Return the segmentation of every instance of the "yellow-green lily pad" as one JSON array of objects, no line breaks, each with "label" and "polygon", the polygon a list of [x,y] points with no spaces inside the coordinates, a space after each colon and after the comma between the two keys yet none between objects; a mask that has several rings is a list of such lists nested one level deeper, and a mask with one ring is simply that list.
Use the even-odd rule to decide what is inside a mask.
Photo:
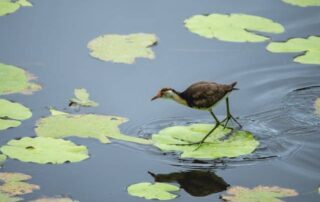
[{"label": "yellow-green lily pad", "polygon": [[38,185],[30,184],[24,181],[31,179],[31,176],[21,173],[0,173],[0,180],[4,182],[0,187],[0,191],[1,193],[5,193],[11,196],[15,196],[20,195],[31,193],[35,190],[39,189],[40,188]]},{"label": "yellow-green lily pad", "polygon": [[314,105],[315,109],[315,113],[320,116],[320,98],[317,98]]},{"label": "yellow-green lily pad", "polygon": [[309,36],[307,39],[303,38],[292,38],[285,42],[273,42],[268,45],[267,48],[268,51],[276,53],[304,53],[294,58],[294,62],[306,64],[320,64],[320,37],[316,36]]},{"label": "yellow-green lily pad", "polygon": [[29,7],[33,5],[28,1],[26,0],[11,1],[13,0],[0,0],[0,16],[2,16],[16,12],[20,7]]},{"label": "yellow-green lily pad", "polygon": [[41,164],[51,163],[54,164],[61,164],[67,162],[79,162],[89,158],[87,148],[84,146],[79,146],[69,141],[47,137],[36,137],[34,138],[27,137],[17,140],[12,140],[7,143],[7,145],[1,147],[0,149],[2,153],[13,159],[16,159],[25,162],[31,162]]},{"label": "yellow-green lily pad", "polygon": [[4,99],[0,99],[0,130],[4,130],[8,128],[15,127],[19,126],[21,123],[20,121],[28,119],[32,116],[32,112],[26,107],[18,103],[15,103]]},{"label": "yellow-green lily pad", "polygon": [[[0,95],[9,94],[15,93],[30,94],[35,91],[37,91],[41,89],[41,85],[32,82],[35,78],[34,76],[22,69],[18,67],[1,63],[0,64]],[[0,7],[1,9],[1,4]]]},{"label": "yellow-green lily pad", "polygon": [[232,131],[227,128],[225,129],[221,126],[216,129],[206,140],[199,148],[199,144],[187,145],[188,144],[198,142],[202,140],[203,138],[214,126],[213,124],[193,124],[186,126],[173,126],[163,129],[156,134],[153,134],[152,137],[153,144],[160,149],[165,152],[174,151],[181,153],[181,158],[210,159],[214,159],[226,157],[237,157],[242,155],[246,155],[251,153],[258,147],[259,143],[250,132],[244,131],[237,131],[232,134],[229,138],[225,140],[220,140],[225,137]]},{"label": "yellow-green lily pad", "polygon": [[75,89],[74,92],[75,98],[72,98],[70,101],[70,102],[69,106],[76,105],[80,105],[86,107],[94,107],[98,106],[98,103],[94,102],[95,101],[90,100],[90,96],[86,89],[82,88],[78,88],[80,89]]},{"label": "yellow-green lily pad", "polygon": [[303,7],[316,6],[320,6],[320,0],[282,0],[283,2],[297,6]]},{"label": "yellow-green lily pad", "polygon": [[147,182],[143,182],[141,183],[130,185],[127,189],[127,190],[130,195],[139,197],[144,198],[148,200],[154,199],[163,200],[171,200],[176,198],[178,196],[175,194],[170,193],[173,192],[179,191],[179,187],[170,184],[164,183],[154,183],[152,184]]},{"label": "yellow-green lily pad", "polygon": [[116,116],[111,116],[91,114],[79,114],[75,115],[69,114],[58,114],[56,115],[49,116],[39,120],[36,126],[35,131],[38,136],[45,137],[62,138],[66,137],[73,136],[84,138],[94,138],[98,140],[103,143],[110,143],[109,137],[110,138],[127,141],[143,144],[151,144],[150,140],[148,140],[141,138],[125,135],[120,132],[119,125],[127,121],[127,119],[122,117]]},{"label": "yellow-green lily pad", "polygon": [[22,198],[14,197],[13,197],[8,194],[7,194],[0,192],[0,201],[3,202],[16,202],[24,200]]},{"label": "yellow-green lily pad", "polygon": [[263,202],[285,202],[279,198],[282,198],[296,196],[299,194],[295,191],[296,190],[284,188],[273,186],[275,187],[262,186],[258,186],[252,189],[238,186],[236,187],[232,187],[227,190],[227,195],[222,195],[222,199],[228,202],[258,202],[256,201]]},{"label": "yellow-green lily pad", "polygon": [[206,38],[215,38],[219,40],[225,41],[236,42],[262,42],[270,39],[269,38],[253,32],[273,33],[278,34],[284,32],[284,28],[282,25],[267,18],[252,15],[240,14],[232,14],[228,15],[224,14],[211,14],[209,15],[196,15],[189,18],[185,20],[185,26],[189,31],[199,35]]},{"label": "yellow-green lily pad", "polygon": [[70,198],[62,197],[57,197],[55,198],[42,198],[30,201],[31,202],[79,202]]},{"label": "yellow-green lily pad", "polygon": [[101,36],[93,40],[88,43],[88,47],[90,51],[91,56],[99,59],[105,61],[111,61],[116,63],[120,63],[131,64],[135,62],[135,58],[143,58],[154,59],[156,54],[152,51],[150,47],[156,44],[157,38],[154,34],[138,33],[135,34],[123,35],[110,34]]}]

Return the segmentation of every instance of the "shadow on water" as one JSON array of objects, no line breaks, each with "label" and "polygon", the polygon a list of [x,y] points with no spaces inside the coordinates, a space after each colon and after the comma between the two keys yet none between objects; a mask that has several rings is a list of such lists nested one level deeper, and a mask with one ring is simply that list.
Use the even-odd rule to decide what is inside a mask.
[{"label": "shadow on water", "polygon": [[155,174],[149,171],[148,173],[153,177],[155,182],[178,183],[182,189],[183,189],[192,196],[199,197],[207,196],[208,195],[221,192],[226,190],[230,185],[224,181],[224,179],[216,175],[214,172],[197,170],[192,170],[194,171],[189,171],[177,172],[166,174]]},{"label": "shadow on water", "polygon": [[[148,151],[157,154],[171,156],[169,164],[189,168],[204,168],[208,167],[215,168],[224,168],[230,166],[234,166],[252,164],[265,160],[270,160],[280,158],[286,158],[297,151],[306,143],[303,141],[296,141],[293,137],[295,136],[318,133],[318,129],[309,126],[318,126],[320,122],[320,117],[315,114],[314,103],[317,97],[320,97],[320,87],[307,87],[309,88],[298,89],[291,92],[284,97],[282,103],[274,109],[260,113],[246,116],[239,119],[244,127],[243,129],[253,133],[256,139],[260,141],[259,147],[251,154],[234,158],[224,158],[208,161],[204,160],[184,159],[180,159],[176,153],[172,152],[163,153],[159,150],[155,148],[147,148]],[[171,118],[164,120],[158,120],[144,125],[135,132],[140,136],[146,138],[150,138],[154,134],[164,128],[177,125],[187,125],[195,123],[208,123],[208,120],[195,120],[179,118]]]}]

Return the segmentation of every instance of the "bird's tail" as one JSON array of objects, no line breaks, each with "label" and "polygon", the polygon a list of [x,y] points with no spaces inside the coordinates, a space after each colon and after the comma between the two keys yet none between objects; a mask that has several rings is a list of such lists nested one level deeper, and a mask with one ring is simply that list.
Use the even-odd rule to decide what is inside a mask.
[{"label": "bird's tail", "polygon": [[239,90],[239,88],[235,88],[235,87],[237,83],[238,82],[234,82],[231,84],[230,85],[232,88],[232,90]]}]

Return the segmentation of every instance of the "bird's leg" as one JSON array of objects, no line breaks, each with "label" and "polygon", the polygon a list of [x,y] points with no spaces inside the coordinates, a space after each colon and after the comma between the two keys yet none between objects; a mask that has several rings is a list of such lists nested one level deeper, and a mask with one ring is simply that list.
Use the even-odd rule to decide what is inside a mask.
[{"label": "bird's leg", "polygon": [[242,127],[242,126],[233,116],[230,111],[229,100],[228,96],[226,99],[227,115],[227,116],[221,123],[227,122],[224,124],[224,127],[227,127],[228,123],[230,120],[231,119],[236,122],[239,126],[241,129]]},{"label": "bird's leg", "polygon": [[215,115],[212,110],[211,108],[209,111],[213,118],[214,118],[216,125],[220,125],[221,123],[217,117]]}]

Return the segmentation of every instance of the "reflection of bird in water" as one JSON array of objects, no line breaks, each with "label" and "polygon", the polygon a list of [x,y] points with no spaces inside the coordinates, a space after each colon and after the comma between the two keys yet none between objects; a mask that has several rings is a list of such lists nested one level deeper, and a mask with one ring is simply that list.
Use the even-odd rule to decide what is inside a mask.
[{"label": "reflection of bird in water", "polygon": [[175,182],[179,183],[181,188],[182,188],[188,193],[193,196],[195,196],[200,197],[209,195],[215,193],[221,192],[227,189],[230,185],[225,182],[222,178],[216,175],[212,172],[205,171],[201,171],[197,170],[198,171],[193,171],[181,172],[166,174],[156,174],[149,172],[148,173],[153,177],[156,182]]},{"label": "reflection of bird in water", "polygon": [[[184,91],[183,92],[179,92],[171,88],[162,88],[155,97],[151,98],[154,100],[160,98],[171,99],[181,104],[189,107],[194,109],[203,110],[209,111],[216,123],[214,128],[200,141],[192,144],[202,144],[219,125],[224,125],[225,128],[231,119],[235,121],[241,129],[241,124],[233,117],[230,111],[228,95],[234,90],[238,90],[234,86],[238,83],[236,82],[228,85],[224,84],[217,84],[219,83],[201,81],[193,84]],[[223,121],[219,121],[219,120],[215,115],[212,110],[219,102],[224,99],[226,100],[227,113],[227,117]]]}]

